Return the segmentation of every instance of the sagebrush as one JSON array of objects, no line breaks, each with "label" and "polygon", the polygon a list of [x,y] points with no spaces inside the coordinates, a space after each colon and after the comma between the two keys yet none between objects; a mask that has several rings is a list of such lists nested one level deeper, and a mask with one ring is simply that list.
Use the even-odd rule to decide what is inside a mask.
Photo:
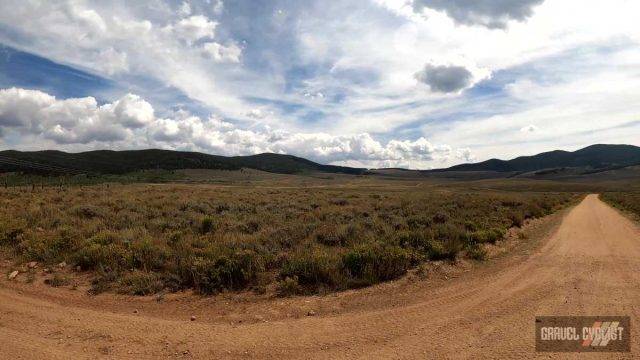
[{"label": "sagebrush", "polygon": [[284,294],[331,291],[368,285],[397,278],[422,262],[433,260],[452,260],[465,251],[470,258],[481,260],[485,255],[480,245],[499,241],[509,227],[522,225],[525,219],[543,216],[569,203],[575,196],[569,193],[538,192],[534,193],[397,186],[290,188],[194,185],[102,185],[78,188],[1,189],[0,207],[0,244],[25,261],[37,261],[53,265],[63,261],[95,274],[94,292],[109,290],[144,295],[162,291],[189,289],[205,294],[228,290],[262,289],[272,283]]}]

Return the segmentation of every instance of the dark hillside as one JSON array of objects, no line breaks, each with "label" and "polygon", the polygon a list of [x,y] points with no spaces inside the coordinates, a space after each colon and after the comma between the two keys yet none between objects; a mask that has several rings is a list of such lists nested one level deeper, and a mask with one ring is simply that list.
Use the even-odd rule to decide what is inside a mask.
[{"label": "dark hillside", "polygon": [[366,173],[365,169],[352,168],[319,164],[305,159],[289,155],[273,154],[268,153],[248,156],[227,157],[194,152],[185,152],[153,149],[145,150],[116,151],[102,150],[77,153],[69,153],[53,150],[29,152],[22,152],[10,150],[0,152],[0,172],[57,173],[77,173],[122,174],[141,170],[158,169],[169,170],[190,169],[240,170],[242,167],[277,173],[287,174],[317,172],[355,174]]}]

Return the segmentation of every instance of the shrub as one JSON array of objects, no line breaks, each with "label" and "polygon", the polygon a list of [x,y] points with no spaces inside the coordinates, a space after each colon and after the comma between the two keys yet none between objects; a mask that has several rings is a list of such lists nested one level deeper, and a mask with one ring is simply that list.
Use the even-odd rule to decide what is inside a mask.
[{"label": "shrub", "polygon": [[24,234],[24,229],[26,228],[26,224],[24,221],[7,219],[2,219],[0,222],[0,245],[5,245],[16,246],[21,235]]},{"label": "shrub", "polygon": [[97,206],[89,205],[81,205],[70,208],[71,213],[81,218],[90,219],[103,216],[103,210]]},{"label": "shrub", "polygon": [[541,217],[545,215],[545,211],[537,204],[536,203],[532,203],[527,205],[524,212],[524,217],[525,219],[532,218],[536,218]]},{"label": "shrub", "polygon": [[245,288],[255,280],[259,272],[264,271],[264,265],[261,258],[257,254],[250,250],[245,250],[229,254],[206,258],[200,257],[195,258],[191,267],[191,274],[194,287],[200,292],[206,294],[211,294],[226,289],[239,290]]},{"label": "shrub", "polygon": [[97,272],[96,277],[92,280],[91,285],[89,292],[91,294],[98,294],[107,291],[111,289],[113,284],[118,280],[119,273],[115,271],[106,271],[100,267]]},{"label": "shrub", "polygon": [[302,293],[302,290],[298,282],[298,278],[296,276],[292,277],[287,277],[277,283],[277,288],[276,290],[278,295],[283,297],[295,295]]},{"label": "shrub", "polygon": [[255,219],[251,219],[240,226],[240,231],[247,234],[253,234],[259,231],[261,227],[261,226],[260,222],[256,221]]},{"label": "shrub", "polygon": [[[522,218],[546,214],[572,196],[545,192],[487,191],[479,189],[462,190],[458,187],[406,187],[388,186],[386,181],[382,186],[301,188],[289,187],[278,189],[249,186],[223,188],[177,185],[160,188],[143,185],[49,189],[36,192],[23,192],[16,189],[0,189],[0,244],[21,260],[36,260],[48,263],[65,261],[97,273],[92,291],[98,292],[113,288],[128,292],[150,293],[159,279],[167,289],[178,290],[188,288],[205,293],[256,287],[260,292],[276,281],[284,289],[291,285],[292,293],[342,289],[396,277],[420,261],[454,259],[461,249],[466,249],[470,256],[479,257],[474,246],[497,241],[508,226],[520,224]],[[637,206],[637,201],[624,194],[610,194],[627,208]],[[308,178],[305,182],[326,181]]]},{"label": "shrub", "polygon": [[434,239],[441,241],[453,240],[457,240],[464,239],[466,233],[462,227],[462,226],[451,223],[447,223],[445,224],[440,224],[432,228],[433,236]]},{"label": "shrub", "polygon": [[476,243],[489,243],[493,244],[505,237],[505,231],[498,228],[493,228],[486,230],[479,230],[469,235],[471,242]]},{"label": "shrub", "polygon": [[150,239],[146,238],[134,243],[131,246],[131,264],[133,268],[146,270],[144,271],[160,270],[163,266],[168,258],[168,254],[165,248],[152,242]]},{"label": "shrub", "polygon": [[522,202],[514,200],[502,200],[501,203],[502,206],[507,207],[517,207],[523,204],[522,203]]},{"label": "shrub", "polygon": [[479,228],[478,224],[472,221],[466,221],[464,225],[465,230],[468,231],[475,231],[479,229]]},{"label": "shrub", "polygon": [[485,248],[478,244],[474,244],[467,247],[466,253],[468,257],[474,260],[482,261],[486,259],[487,255]]},{"label": "shrub", "polygon": [[462,246],[461,238],[456,231],[453,235],[445,231],[439,234],[439,239],[434,238],[433,234],[429,232],[404,232],[399,235],[397,243],[404,248],[409,248],[414,250],[426,260],[438,260],[455,259],[457,252],[459,252]]},{"label": "shrub", "polygon": [[288,277],[292,278],[297,277],[298,281],[300,285],[315,288],[322,286],[336,286],[342,284],[341,273],[341,262],[338,256],[318,250],[310,249],[306,251],[301,251],[293,255],[284,261],[279,275],[283,279]]},{"label": "shrub", "polygon": [[511,221],[511,226],[516,227],[520,227],[523,225],[524,221],[524,216],[521,212],[517,211],[516,212],[512,212],[509,216],[509,217]]},{"label": "shrub", "polygon": [[109,270],[114,270],[128,266],[128,255],[125,249],[115,244],[103,245],[95,243],[92,243],[81,248],[71,255],[71,260],[75,265],[79,266],[84,270],[104,269]]},{"label": "shrub", "polygon": [[17,245],[17,250],[28,259],[36,260],[46,262],[54,262],[63,260],[68,253],[73,251],[80,246],[78,243],[79,233],[66,226],[54,233],[35,233],[31,232],[20,236],[21,240]]},{"label": "shrub", "polygon": [[407,227],[411,230],[423,229],[428,227],[432,225],[432,220],[427,217],[423,215],[419,215],[421,216],[412,216],[407,219]]},{"label": "shrub", "polygon": [[343,260],[344,266],[355,282],[360,285],[365,285],[388,280],[394,279],[406,273],[410,266],[412,257],[408,251],[400,247],[377,244],[366,244],[353,249],[343,256]]},{"label": "shrub", "polygon": [[184,233],[180,231],[175,231],[171,233],[170,234],[167,239],[169,245],[174,246],[178,244],[182,241],[184,237]]},{"label": "shrub", "polygon": [[136,271],[125,274],[119,281],[119,287],[118,291],[119,293],[135,295],[149,295],[154,294],[160,291],[164,288],[164,284],[159,275],[155,273],[140,271]]},{"label": "shrub", "polygon": [[315,235],[315,240],[319,243],[329,246],[344,246],[352,236],[353,237],[358,231],[352,226],[322,226],[316,230]]},{"label": "shrub", "polygon": [[215,222],[213,218],[209,216],[205,216],[201,221],[200,229],[200,233],[205,234],[209,233],[213,231],[215,227]]},{"label": "shrub", "polygon": [[439,212],[435,214],[432,219],[434,224],[443,224],[447,222],[449,218],[447,214],[442,212]]},{"label": "shrub", "polygon": [[440,253],[433,253],[439,257],[436,259],[447,260],[455,260],[458,254],[463,248],[463,243],[458,239],[449,239],[444,242],[442,248],[444,250]]},{"label": "shrub", "polygon": [[58,274],[55,274],[51,279],[47,279],[46,278],[45,283],[53,287],[67,286],[67,285],[71,284],[71,280],[66,276]]},{"label": "shrub", "polygon": [[113,232],[109,231],[102,231],[92,236],[89,240],[89,242],[101,245],[105,245],[114,244],[119,242],[119,238],[117,234]]}]

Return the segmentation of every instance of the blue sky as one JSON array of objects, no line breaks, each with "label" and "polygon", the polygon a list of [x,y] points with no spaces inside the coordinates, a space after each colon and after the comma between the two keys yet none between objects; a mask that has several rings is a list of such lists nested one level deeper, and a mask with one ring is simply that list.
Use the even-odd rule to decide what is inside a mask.
[{"label": "blue sky", "polygon": [[207,0],[182,1],[144,0],[134,2],[78,0],[33,1],[5,0],[0,5],[0,148],[67,150],[157,148],[192,150],[227,155],[273,152],[294,154],[325,163],[372,167],[387,166],[430,168],[497,157],[507,158],[556,149],[574,150],[594,143],[640,143],[640,120],[636,107],[640,99],[640,29],[635,18],[640,6],[631,1],[515,0],[509,2],[452,0],[233,1]]}]

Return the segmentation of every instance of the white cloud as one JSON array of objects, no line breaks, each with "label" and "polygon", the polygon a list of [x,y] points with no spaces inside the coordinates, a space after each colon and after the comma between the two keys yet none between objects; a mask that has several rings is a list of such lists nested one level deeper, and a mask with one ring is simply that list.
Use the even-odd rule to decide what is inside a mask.
[{"label": "white cloud", "polygon": [[[325,133],[293,133],[267,128],[256,130],[242,129],[215,116],[205,119],[180,110],[171,118],[157,118],[151,105],[136,95],[128,94],[113,102],[100,105],[91,97],[60,100],[41,91],[12,88],[0,90],[0,130],[16,131],[26,136],[33,136],[52,141],[59,146],[74,145],[74,149],[81,149],[77,144],[83,144],[90,148],[99,144],[116,148],[121,147],[128,148],[137,138],[136,146],[175,149],[188,149],[224,155],[242,155],[266,152],[293,154],[325,163],[344,163],[353,162],[366,166],[403,166],[424,167],[428,162],[446,160],[454,153],[450,146],[434,145],[423,137],[413,141],[392,139],[385,144],[377,140],[367,133],[348,135],[333,135]],[[456,153],[468,151],[461,148]]]},{"label": "white cloud", "polygon": [[270,115],[268,111],[264,111],[263,109],[255,108],[257,109],[252,109],[246,113],[246,116],[250,118],[257,119],[263,119]]},{"label": "white cloud", "polygon": [[145,127],[155,120],[153,109],[150,104],[135,95],[129,94],[114,102],[99,106],[95,98],[90,97],[61,100],[40,91],[14,88],[0,90],[0,126],[8,130],[15,130],[21,133],[38,135],[61,144],[120,141],[125,140],[133,135],[133,130]]},{"label": "white cloud", "polygon": [[154,123],[150,130],[151,139],[169,148],[194,148],[208,152],[227,155],[242,155],[266,152],[292,154],[325,163],[342,164],[351,162],[370,167],[389,166],[407,166],[420,167],[434,160],[448,159],[453,151],[447,146],[435,146],[423,138],[412,141],[391,140],[385,144],[372,138],[368,133],[349,135],[333,135],[325,133],[294,133],[264,129],[259,131],[240,129],[229,123],[213,117],[205,120],[183,113],[182,116],[171,120],[162,119]]},{"label": "white cloud", "polygon": [[107,104],[102,107],[105,111],[112,112],[116,120],[124,126],[128,128],[141,128],[151,123],[155,119],[153,106],[136,95],[128,94],[111,104]]},{"label": "white cloud", "polygon": [[[11,29],[11,32],[0,31],[0,43],[43,56],[57,62],[67,64],[119,80],[130,81],[130,74],[140,78],[150,78],[166,86],[180,90],[190,98],[217,109],[226,116],[241,116],[248,106],[241,95],[229,90],[226,78],[232,76],[237,79],[237,72],[229,72],[229,65],[223,68],[217,65],[222,62],[238,66],[243,50],[233,39],[218,40],[216,32],[218,21],[204,14],[191,15],[184,17],[160,0],[151,3],[144,1],[136,2],[135,8],[128,2],[107,2],[63,0],[54,2],[39,0],[28,1],[8,0],[0,3],[0,26],[4,29]],[[204,56],[203,43],[215,43],[204,48],[210,50]]]},{"label": "white cloud", "polygon": [[179,38],[185,40],[189,43],[191,43],[204,38],[213,38],[214,36],[217,23],[202,15],[195,15],[180,20],[176,23],[165,28],[165,30],[172,32]]},{"label": "white cloud", "polygon": [[216,62],[223,62],[236,63],[240,62],[240,57],[242,53],[242,49],[235,43],[231,43],[225,46],[220,44],[216,42],[208,42],[203,44],[203,54],[207,57],[211,58]]},{"label": "white cloud", "polygon": [[[45,107],[55,102],[55,98],[45,93],[38,91],[32,91],[12,88],[0,91],[0,126],[7,127],[24,128],[29,129],[38,125],[32,122],[37,121],[39,113]],[[69,117],[76,115],[72,110],[68,112]]]},{"label": "white cloud", "polygon": [[99,67],[101,71],[108,75],[112,75],[123,72],[129,72],[129,66],[126,53],[117,51],[112,47],[108,47],[110,48],[98,51],[97,58],[101,60],[103,64]]},{"label": "white cloud", "polygon": [[476,161],[476,158],[471,149],[467,148],[461,148],[456,151],[456,158],[461,160],[466,163],[470,163]]}]

